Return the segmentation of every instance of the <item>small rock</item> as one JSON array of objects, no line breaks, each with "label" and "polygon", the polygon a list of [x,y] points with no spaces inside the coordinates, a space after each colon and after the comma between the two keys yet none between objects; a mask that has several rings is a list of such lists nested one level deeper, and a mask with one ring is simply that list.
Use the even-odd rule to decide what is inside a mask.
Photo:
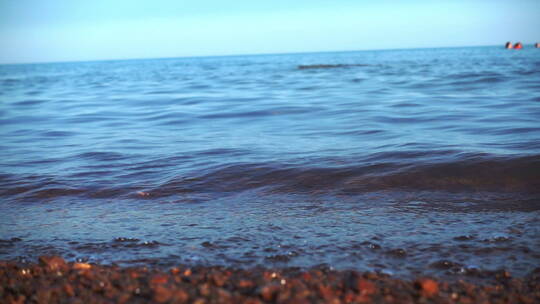
[{"label": "small rock", "polygon": [[220,299],[220,301],[227,303],[231,302],[232,296],[230,292],[224,289],[220,288],[218,288],[216,292],[217,294],[218,299]]},{"label": "small rock", "polygon": [[38,258],[41,265],[46,267],[50,270],[55,270],[62,269],[66,267],[66,262],[61,257],[55,256],[42,256]]},{"label": "small rock", "polygon": [[90,269],[91,267],[91,265],[87,263],[74,263],[73,268],[77,270],[83,270]]},{"label": "small rock", "polygon": [[17,299],[10,303],[17,304],[21,304],[25,303],[26,297],[23,295],[18,295]]},{"label": "small rock", "polygon": [[205,283],[200,285],[199,284],[198,290],[199,288],[199,294],[203,296],[204,297],[208,297],[210,295],[211,291],[209,284]]},{"label": "small rock", "polygon": [[471,240],[475,238],[473,235],[459,235],[461,236],[457,236],[453,238],[454,240],[461,241],[467,241]]},{"label": "small rock", "polygon": [[396,249],[394,249],[387,251],[387,254],[397,257],[404,257],[408,254],[407,253],[404,249],[398,248]]},{"label": "small rock", "polygon": [[189,298],[189,296],[187,292],[181,289],[177,290],[176,290],[173,296],[173,299],[172,299],[174,303],[184,303],[188,302]]},{"label": "small rock", "polygon": [[159,284],[164,284],[168,282],[168,277],[164,275],[157,275],[151,278],[153,279],[150,280],[150,284],[156,285]]},{"label": "small rock", "polygon": [[73,297],[75,294],[73,287],[69,284],[65,284],[63,288],[64,288],[65,293],[70,297]]},{"label": "small rock", "polygon": [[431,297],[438,294],[439,291],[438,284],[436,281],[429,279],[423,279],[418,282],[418,283],[421,289],[422,295],[426,297]]},{"label": "small rock", "polygon": [[218,273],[211,275],[211,278],[213,282],[216,286],[221,287],[225,284],[227,279],[225,276]]},{"label": "small rock", "polygon": [[273,284],[268,284],[270,285],[265,285],[265,286],[261,288],[260,292],[262,299],[269,302],[273,300],[275,296],[278,292],[280,288],[279,285]]},{"label": "small rock", "polygon": [[357,284],[357,288],[361,295],[370,295],[374,293],[375,293],[376,289],[375,285],[371,282],[367,280],[363,279],[359,279],[358,283]]},{"label": "small rock", "polygon": [[240,280],[238,283],[238,287],[241,288],[250,288],[254,286],[254,283],[252,281],[246,280]]},{"label": "small rock", "polygon": [[128,303],[131,298],[131,294],[127,293],[122,293],[119,297],[118,296],[117,303],[121,304]]},{"label": "small rock", "polygon": [[322,298],[326,300],[330,299],[333,295],[332,289],[328,286],[324,284],[319,284],[317,287],[319,293]]},{"label": "small rock", "polygon": [[154,292],[154,296],[153,298],[155,302],[162,303],[167,302],[173,295],[172,291],[165,287],[161,285],[156,285],[153,290]]}]

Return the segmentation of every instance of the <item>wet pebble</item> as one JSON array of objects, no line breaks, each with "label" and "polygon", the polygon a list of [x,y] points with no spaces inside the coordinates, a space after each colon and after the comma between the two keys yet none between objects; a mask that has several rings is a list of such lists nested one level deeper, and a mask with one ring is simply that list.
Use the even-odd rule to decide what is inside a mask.
[{"label": "wet pebble", "polygon": [[55,256],[40,256],[39,259],[40,264],[44,266],[50,270],[58,270],[63,268],[66,266],[66,262],[61,257]]},{"label": "wet pebble", "polygon": [[154,293],[153,300],[158,303],[164,303],[168,301],[173,297],[173,291],[163,286],[159,285],[154,287],[153,292]]},{"label": "wet pebble", "polygon": [[438,283],[435,281],[431,279],[422,279],[417,282],[417,283],[421,290],[422,295],[426,297],[432,297],[438,294],[439,290]]},{"label": "wet pebble", "polygon": [[74,263],[73,265],[73,269],[83,270],[88,269],[92,268],[91,267],[91,265],[86,263]]},{"label": "wet pebble", "polygon": [[472,235],[463,235],[455,237],[452,239],[459,241],[466,241],[473,240],[475,237]]},{"label": "wet pebble", "polygon": [[358,280],[357,289],[359,291],[361,295],[370,295],[376,292],[376,287],[371,281],[363,279]]},{"label": "wet pebble", "polygon": [[442,260],[431,263],[429,266],[432,268],[439,269],[458,269],[462,267],[462,265],[458,263],[453,262],[448,260]]},{"label": "wet pebble", "polygon": [[116,242],[137,242],[140,240],[135,238],[118,237],[113,240]]},{"label": "wet pebble", "polygon": [[397,249],[393,249],[386,252],[388,254],[397,257],[404,257],[408,254],[407,253],[404,249],[398,248]]}]

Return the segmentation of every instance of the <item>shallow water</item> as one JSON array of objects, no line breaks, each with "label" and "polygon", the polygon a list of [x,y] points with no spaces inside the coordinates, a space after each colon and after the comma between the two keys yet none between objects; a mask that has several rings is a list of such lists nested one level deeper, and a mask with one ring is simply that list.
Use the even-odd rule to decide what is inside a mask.
[{"label": "shallow water", "polygon": [[175,263],[225,265],[243,267],[258,265],[277,267],[326,265],[340,269],[376,270],[406,276],[421,273],[462,275],[503,268],[522,276],[540,263],[540,51],[529,48],[520,51],[483,47],[195,58],[15,65],[0,65],[0,259],[31,258],[47,253],[59,253],[69,258],[105,262],[171,265]]}]

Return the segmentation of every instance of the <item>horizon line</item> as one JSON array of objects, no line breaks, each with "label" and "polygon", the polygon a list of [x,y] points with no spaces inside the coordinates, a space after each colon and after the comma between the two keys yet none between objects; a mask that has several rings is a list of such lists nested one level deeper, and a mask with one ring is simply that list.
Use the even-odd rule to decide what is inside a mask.
[{"label": "horizon line", "polygon": [[[17,65],[51,64],[70,63],[83,63],[96,62],[119,61],[155,60],[181,59],[198,58],[227,57],[258,56],[287,55],[302,54],[325,53],[340,53],[353,52],[376,51],[392,51],[403,50],[426,49],[462,48],[489,47],[498,46],[493,44],[494,45],[480,45],[458,46],[421,47],[386,48],[382,49],[367,49],[345,50],[315,51],[284,52],[270,53],[253,53],[227,54],[205,55],[172,56],[158,57],[147,57],[125,58],[94,59],[72,60],[46,61],[26,62],[0,63],[0,66]],[[534,43],[523,43],[523,45],[532,44],[534,45]]]}]

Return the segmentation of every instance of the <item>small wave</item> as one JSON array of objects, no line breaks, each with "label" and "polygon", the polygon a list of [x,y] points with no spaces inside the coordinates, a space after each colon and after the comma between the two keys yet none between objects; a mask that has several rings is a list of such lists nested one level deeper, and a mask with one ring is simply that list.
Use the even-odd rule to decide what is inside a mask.
[{"label": "small wave", "polygon": [[177,193],[200,192],[234,192],[262,188],[274,192],[296,193],[317,192],[357,193],[396,189],[411,190],[476,191],[515,192],[538,193],[540,188],[540,156],[533,156],[506,160],[464,159],[459,161],[427,164],[395,163],[361,165],[353,167],[293,167],[277,164],[239,164],[222,167],[205,173],[174,178],[149,192],[156,196],[167,196]]},{"label": "small wave", "polygon": [[41,136],[46,137],[56,138],[61,137],[66,137],[73,136],[77,134],[76,132],[62,131],[45,131],[40,134]]},{"label": "small wave", "polygon": [[108,242],[90,243],[72,243],[72,249],[78,252],[83,253],[89,252],[92,253],[108,251],[124,250],[128,249],[147,248],[155,248],[166,245],[154,240],[148,241],[141,241],[138,239],[132,238],[118,237],[113,240]]},{"label": "small wave", "polygon": [[311,65],[300,65],[297,67],[299,70],[314,69],[329,69],[340,68],[359,67],[366,67],[370,65],[366,64],[313,64]]},{"label": "small wave", "polygon": [[89,159],[99,161],[115,161],[124,159],[125,157],[124,155],[120,153],[108,152],[88,152],[78,155],[79,158],[85,159]]},{"label": "small wave", "polygon": [[40,99],[32,99],[30,100],[25,100],[19,101],[14,103],[15,106],[30,106],[39,105],[45,102],[46,102],[46,100]]},{"label": "small wave", "polygon": [[[518,193],[525,198],[537,197],[540,192],[540,155],[516,158],[496,158],[464,156],[456,160],[443,162],[435,157],[431,163],[412,163],[415,157],[423,154],[413,153],[405,155],[395,155],[391,163],[388,154],[385,162],[378,163],[376,155],[358,166],[328,167],[274,163],[243,163],[215,166],[204,169],[194,170],[144,189],[130,181],[141,176],[154,180],[159,173],[152,170],[148,172],[143,165],[126,176],[117,176],[117,183],[103,182],[92,180],[97,175],[77,173],[71,180],[51,177],[35,178],[20,176],[4,176],[0,181],[3,189],[0,196],[35,200],[66,196],[72,196],[90,198],[142,198],[149,199],[186,194],[209,194],[238,193],[244,191],[256,190],[268,193],[298,194],[357,194],[381,191],[432,191]],[[171,175],[171,172],[164,172],[160,175]],[[102,158],[101,154],[90,154]]]},{"label": "small wave", "polygon": [[94,198],[120,198],[127,197],[138,190],[138,187],[127,185],[117,185],[105,184],[97,179],[102,172],[97,171],[96,174],[86,174],[77,173],[73,175],[74,179],[70,180],[65,178],[46,175],[26,175],[6,174],[0,176],[0,197],[10,197],[16,200],[39,202],[43,200],[53,199],[63,197]]},{"label": "small wave", "polygon": [[242,112],[238,111],[234,112],[220,112],[212,114],[207,114],[199,116],[199,118],[206,119],[218,119],[241,118],[252,118],[254,119],[260,117],[282,115],[290,115],[305,114],[323,109],[320,107],[313,107],[309,108],[305,107],[276,107],[263,110]]}]

